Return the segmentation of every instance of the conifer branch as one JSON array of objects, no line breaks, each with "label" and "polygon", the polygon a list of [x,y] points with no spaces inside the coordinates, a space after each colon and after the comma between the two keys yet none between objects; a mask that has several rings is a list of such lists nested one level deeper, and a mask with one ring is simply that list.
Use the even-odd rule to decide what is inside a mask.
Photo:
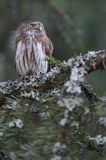
[{"label": "conifer branch", "polygon": [[20,77],[20,78],[13,81],[0,82],[0,94],[1,94],[0,98],[1,102],[4,101],[6,96],[23,96],[26,91],[29,95],[29,98],[35,96],[36,96],[36,92],[38,91],[42,94],[43,93],[45,93],[45,91],[49,91],[52,89],[56,88],[60,89],[64,86],[63,85],[68,79],[70,75],[70,71],[76,66],[78,68],[82,67],[85,71],[84,75],[88,74],[94,71],[101,69],[106,69],[106,51],[104,50],[100,50],[102,51],[91,51],[84,55],[83,56],[81,55],[74,58],[70,58],[67,62],[60,62],[60,61],[53,58],[50,61],[51,64],[55,66],[54,68],[50,70],[47,74],[43,74],[33,75],[29,77],[28,76],[24,77]]}]

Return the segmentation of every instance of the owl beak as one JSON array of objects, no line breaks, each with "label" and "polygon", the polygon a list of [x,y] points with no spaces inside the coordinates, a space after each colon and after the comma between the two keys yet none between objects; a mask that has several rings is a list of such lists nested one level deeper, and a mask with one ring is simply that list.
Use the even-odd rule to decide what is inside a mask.
[{"label": "owl beak", "polygon": [[42,29],[42,26],[39,26],[39,30],[41,33]]}]

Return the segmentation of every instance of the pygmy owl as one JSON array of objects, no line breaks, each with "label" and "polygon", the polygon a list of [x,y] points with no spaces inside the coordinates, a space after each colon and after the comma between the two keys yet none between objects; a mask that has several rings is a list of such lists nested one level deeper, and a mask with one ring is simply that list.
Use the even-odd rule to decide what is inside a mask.
[{"label": "pygmy owl", "polygon": [[28,21],[30,22],[25,22],[21,24],[20,25],[17,30],[16,35],[16,44],[15,55],[16,69],[19,75],[21,76],[25,76],[29,74],[32,74],[40,72],[42,73],[46,73],[48,69],[48,61],[47,57],[49,57],[52,55],[53,49],[53,45],[51,41],[47,36],[43,25],[41,22],[37,21],[31,21],[33,22]]}]

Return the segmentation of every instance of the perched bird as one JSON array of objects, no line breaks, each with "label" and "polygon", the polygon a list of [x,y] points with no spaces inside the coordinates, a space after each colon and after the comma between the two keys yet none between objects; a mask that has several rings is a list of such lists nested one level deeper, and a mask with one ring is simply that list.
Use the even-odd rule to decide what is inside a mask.
[{"label": "perched bird", "polygon": [[26,22],[23,22],[18,28],[16,34],[16,40],[15,57],[16,69],[19,75],[22,76],[26,76],[26,75],[38,73],[38,72],[45,73],[48,71],[48,58],[46,57],[50,57],[52,55],[53,49],[53,45],[51,41],[47,36],[43,25],[41,22],[37,21],[30,21]]}]

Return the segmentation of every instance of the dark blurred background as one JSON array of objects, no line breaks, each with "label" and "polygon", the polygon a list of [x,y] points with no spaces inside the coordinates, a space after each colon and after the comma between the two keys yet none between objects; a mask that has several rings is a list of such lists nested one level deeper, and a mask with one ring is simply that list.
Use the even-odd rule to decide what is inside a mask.
[{"label": "dark blurred background", "polygon": [[[0,3],[0,81],[12,79],[12,80],[16,78],[14,59],[15,36],[15,32],[19,24],[24,21],[31,20],[39,20],[43,22],[47,32],[48,36],[51,38],[54,45],[54,51],[53,56],[62,60],[66,60],[70,57],[74,56],[81,53],[83,54],[91,50],[98,50],[106,48],[106,30],[105,32],[106,24],[106,0],[98,0],[94,1],[90,0],[83,0],[85,1],[80,0],[76,1],[77,0],[2,0]],[[105,92],[106,88],[106,72],[101,72],[97,71],[97,72],[90,74],[88,81],[96,88],[99,93]]]}]

